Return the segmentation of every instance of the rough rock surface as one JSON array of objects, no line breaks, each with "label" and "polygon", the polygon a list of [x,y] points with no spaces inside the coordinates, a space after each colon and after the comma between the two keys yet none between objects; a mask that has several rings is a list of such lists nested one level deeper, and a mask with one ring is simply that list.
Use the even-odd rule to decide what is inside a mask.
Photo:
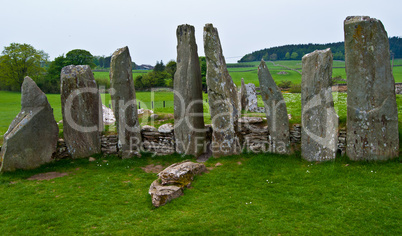
[{"label": "rough rock surface", "polygon": [[132,63],[128,47],[124,47],[115,51],[111,58],[110,71],[111,96],[112,100],[112,105],[116,120],[116,126],[118,133],[119,154],[123,158],[130,158],[135,155],[139,155],[139,146],[141,142],[141,130],[138,119],[136,97],[133,78],[132,77]]},{"label": "rough rock surface", "polygon": [[156,155],[164,155],[173,154],[175,151],[175,142],[173,125],[168,123],[163,125],[159,127],[159,130],[152,126],[144,125],[141,132],[143,141],[142,146],[144,151],[153,153]]},{"label": "rough rock surface", "polygon": [[213,130],[212,139],[213,148],[212,152],[214,157],[218,157],[227,155],[240,154],[240,147],[237,145],[238,141],[238,126],[237,122],[240,115],[240,101],[238,95],[237,89],[231,77],[228,72],[223,54],[221,45],[217,29],[211,24],[206,24],[204,28],[204,48],[207,66],[207,72],[206,79],[208,87],[208,93],[210,110]]},{"label": "rough rock surface", "polygon": [[168,167],[162,171],[158,174],[159,178],[152,183],[149,190],[152,200],[152,204],[157,207],[164,205],[173,199],[180,197],[183,193],[183,187],[189,187],[194,178],[195,175],[199,175],[207,170],[204,164],[195,163],[188,161],[183,162],[174,164]]},{"label": "rough rock surface", "polygon": [[173,124],[169,123],[161,125],[158,129],[158,132],[163,133],[169,133],[174,132],[174,128]]},{"label": "rough rock surface", "polygon": [[199,175],[207,170],[204,164],[196,163],[189,161],[185,161],[180,163],[176,163],[168,167],[159,173],[158,175],[161,180],[162,185],[175,184],[183,187],[186,186],[188,187],[191,183],[192,182],[195,175]]},{"label": "rough rock surface", "polygon": [[197,45],[195,39],[195,30],[193,26],[187,25],[179,25],[176,32],[177,40],[177,69],[174,75],[174,89],[175,93],[174,100],[174,112],[175,126],[174,130],[176,142],[176,152],[188,155],[193,155],[197,157],[203,153],[204,147],[205,134],[203,112],[202,83],[201,73],[197,50]]},{"label": "rough rock surface", "polygon": [[103,120],[104,125],[110,125],[115,123],[116,121],[114,114],[112,109],[109,108],[102,104]]},{"label": "rough rock surface", "polygon": [[290,153],[289,121],[286,105],[281,90],[277,86],[272,77],[265,62],[262,60],[259,66],[258,71],[258,75],[260,86],[261,94],[264,104],[267,120],[268,125],[268,129],[270,136],[269,142],[271,146],[270,150],[275,153],[286,154]]},{"label": "rough rock surface", "polygon": [[69,152],[73,158],[84,158],[97,153],[100,153],[101,149],[100,135],[99,132],[103,130],[103,123],[101,101],[99,92],[92,72],[89,66],[85,65],[79,65],[77,66],[71,65],[63,68],[61,72],[61,98],[63,121],[63,126],[64,138]]},{"label": "rough rock surface", "polygon": [[248,103],[247,108],[248,106],[248,111],[253,112],[259,112],[257,96],[256,91],[256,87],[253,83],[249,83],[244,87],[246,87],[247,99]]},{"label": "rough rock surface", "polygon": [[59,130],[53,115],[53,110],[48,102],[46,95],[43,93],[31,78],[25,77],[22,87],[21,104],[21,111],[11,123],[8,130],[4,136],[4,143],[1,149],[0,156],[0,172],[12,171],[19,169],[32,169],[38,167],[43,164],[52,161],[52,155],[56,150]]},{"label": "rough rock surface", "polygon": [[244,78],[241,78],[241,83],[240,94],[241,108],[242,110],[246,110],[246,111],[248,110],[248,106],[247,91],[246,86],[244,80]]},{"label": "rough rock surface", "polygon": [[152,203],[155,207],[159,207],[164,205],[174,199],[179,197],[184,194],[183,193],[183,188],[178,186],[172,185],[165,186],[160,183],[160,179],[156,179],[151,185],[149,190],[149,194],[150,194],[152,199]]},{"label": "rough rock surface", "polygon": [[398,123],[398,117],[395,90],[395,84],[391,69],[388,36],[381,21],[365,16],[354,16],[352,17],[347,17],[344,22],[345,44],[345,55],[346,71],[348,80],[347,93],[347,154],[351,160],[386,160],[398,156],[399,148]]},{"label": "rough rock surface", "polygon": [[334,103],[332,93],[332,67],[333,57],[330,49],[324,50],[317,50],[311,53],[305,55],[302,59],[302,72],[301,93],[302,115],[302,136],[301,143],[302,157],[309,161],[322,161],[335,159],[337,150],[337,139],[338,117],[334,108]]}]

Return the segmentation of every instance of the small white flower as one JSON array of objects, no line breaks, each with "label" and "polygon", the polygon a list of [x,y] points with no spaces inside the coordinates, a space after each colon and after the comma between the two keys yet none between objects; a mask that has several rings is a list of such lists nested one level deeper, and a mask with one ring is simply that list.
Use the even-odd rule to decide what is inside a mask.
[{"label": "small white flower", "polygon": [[310,173],[308,169],[306,172],[306,173]]}]

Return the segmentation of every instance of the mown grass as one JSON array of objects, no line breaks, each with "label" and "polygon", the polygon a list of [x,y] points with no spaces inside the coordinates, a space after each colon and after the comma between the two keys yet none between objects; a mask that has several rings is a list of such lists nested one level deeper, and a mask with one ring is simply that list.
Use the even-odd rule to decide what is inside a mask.
[{"label": "mown grass", "polygon": [[[196,177],[191,189],[186,189],[183,196],[157,209],[152,206],[148,189],[153,180],[157,179],[156,174],[144,172],[140,167],[150,164],[160,164],[166,166],[187,158],[176,155],[157,157],[146,155],[139,159],[120,160],[114,157],[98,158],[94,163],[87,160],[65,160],[30,171],[0,174],[0,204],[3,208],[0,212],[0,229],[3,235],[19,234],[40,235],[102,234],[149,235],[165,234],[170,235],[206,234],[289,235],[301,234],[342,235],[400,235],[402,232],[400,224],[401,214],[401,181],[400,164],[397,160],[379,163],[353,162],[343,159],[319,164],[303,161],[298,154],[290,156],[284,156],[269,154],[246,154],[208,160],[206,166],[215,168],[209,173]],[[32,175],[51,171],[69,173],[67,176],[50,180],[36,181],[26,180]],[[217,161],[223,165],[216,168]]]}]

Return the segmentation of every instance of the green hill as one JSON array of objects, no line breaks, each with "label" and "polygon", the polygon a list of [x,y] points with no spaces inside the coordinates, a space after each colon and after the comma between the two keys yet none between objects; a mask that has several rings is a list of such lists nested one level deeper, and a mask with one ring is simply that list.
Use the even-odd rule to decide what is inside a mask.
[{"label": "green hill", "polygon": [[[241,58],[238,62],[243,62],[260,61],[261,59],[274,61],[277,60],[300,60],[306,54],[312,52],[316,50],[320,50],[330,48],[333,54],[334,60],[344,60],[345,58],[344,42],[335,42],[337,43],[317,44],[306,44],[288,45],[268,48],[260,50],[247,54]],[[398,37],[389,37],[390,49],[393,54],[395,58],[402,58],[402,38]]]}]

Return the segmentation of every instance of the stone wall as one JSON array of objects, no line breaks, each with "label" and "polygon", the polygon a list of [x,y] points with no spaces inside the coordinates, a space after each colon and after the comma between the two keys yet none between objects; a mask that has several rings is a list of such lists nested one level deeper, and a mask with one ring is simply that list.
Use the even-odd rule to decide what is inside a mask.
[{"label": "stone wall", "polygon": [[[148,152],[154,153],[157,155],[167,155],[175,153],[175,139],[173,130],[169,132],[160,132],[155,128],[148,126],[142,129],[141,133],[143,140],[142,150]],[[268,141],[268,127],[253,123],[243,123],[240,127],[241,145],[247,150],[258,153],[266,150]],[[117,139],[117,135],[103,135],[101,138],[102,153],[105,155],[118,155]],[[294,124],[290,129],[290,138],[292,149],[300,151],[301,137],[301,124]],[[68,153],[65,141],[59,138],[56,151],[53,155],[53,159],[58,160],[72,157]],[[346,129],[339,129],[338,136],[338,153],[345,154],[346,146]],[[210,143],[212,135],[212,129],[211,125],[206,125],[207,132],[206,133],[206,140]]]}]

